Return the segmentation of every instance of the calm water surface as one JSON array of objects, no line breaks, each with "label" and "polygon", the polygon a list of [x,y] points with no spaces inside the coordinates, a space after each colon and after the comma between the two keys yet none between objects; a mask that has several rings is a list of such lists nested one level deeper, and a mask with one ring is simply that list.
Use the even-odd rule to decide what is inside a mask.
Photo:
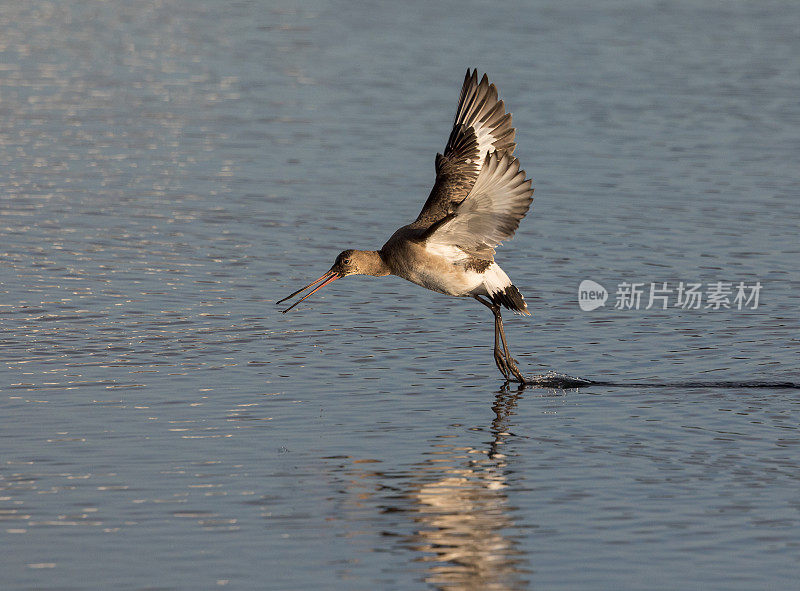
[{"label": "calm water surface", "polygon": [[[800,392],[791,388],[748,388],[748,383],[798,382],[800,135],[800,9],[796,3],[551,2],[486,4],[377,3],[368,10],[346,3],[164,2],[4,2],[0,17],[0,401],[0,531],[3,586],[8,589],[587,589],[787,589],[800,573]],[[503,388],[491,358],[492,322],[475,302],[443,298],[395,278],[350,278],[335,284],[283,317],[273,302],[323,272],[343,247],[378,248],[396,227],[414,219],[433,181],[433,156],[444,147],[464,70],[470,65],[489,72],[516,119],[519,157],[536,185],[534,210],[497,258],[528,299],[534,317],[506,320],[512,350],[527,374],[557,371],[618,384],[569,390]],[[614,291],[620,282],[762,282],[761,302],[755,310],[614,310]],[[606,307],[584,313],[577,306],[577,285],[589,277],[611,291]]]}]

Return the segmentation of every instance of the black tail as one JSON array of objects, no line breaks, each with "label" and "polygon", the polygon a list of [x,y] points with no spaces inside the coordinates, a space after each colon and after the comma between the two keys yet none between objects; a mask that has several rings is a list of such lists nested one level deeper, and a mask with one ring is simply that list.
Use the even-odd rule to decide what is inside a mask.
[{"label": "black tail", "polygon": [[495,293],[489,296],[489,299],[495,304],[499,304],[515,312],[525,315],[530,315],[526,304],[524,298],[517,288],[513,284],[507,286],[504,290]]}]

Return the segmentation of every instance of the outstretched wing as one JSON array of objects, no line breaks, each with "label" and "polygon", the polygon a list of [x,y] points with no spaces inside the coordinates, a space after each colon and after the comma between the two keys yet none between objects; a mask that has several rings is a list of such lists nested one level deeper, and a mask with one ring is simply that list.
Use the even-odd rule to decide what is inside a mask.
[{"label": "outstretched wing", "polygon": [[521,220],[529,210],[533,195],[532,182],[520,168],[519,161],[507,152],[494,152],[488,154],[477,178],[467,197],[455,207],[454,211],[432,225],[426,233],[427,246],[439,252],[452,251],[454,247],[478,259],[492,260],[497,245],[513,236]]},{"label": "outstretched wing", "polygon": [[500,151],[512,154],[515,148],[514,137],[515,131],[511,124],[511,113],[506,113],[503,101],[499,100],[496,87],[489,83],[485,73],[479,83],[477,70],[467,70],[452,130],[443,154],[436,154],[436,182],[422,210],[413,226],[419,228],[426,228],[453,212],[454,208],[469,194],[479,175],[489,153]]}]

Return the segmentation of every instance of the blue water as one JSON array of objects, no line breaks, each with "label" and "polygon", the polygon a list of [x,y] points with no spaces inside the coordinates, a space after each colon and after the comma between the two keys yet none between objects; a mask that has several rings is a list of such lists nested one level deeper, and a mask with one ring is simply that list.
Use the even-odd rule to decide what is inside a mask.
[{"label": "blue water", "polygon": [[[6,2],[0,14],[0,534],[3,587],[9,589],[608,589],[788,589],[800,574],[800,390],[748,385],[798,384],[800,154],[800,8],[793,2],[687,2],[385,3],[175,2]],[[347,278],[281,316],[274,302],[324,272],[343,248],[378,248],[397,227],[414,219],[433,182],[433,155],[444,148],[465,68],[487,71],[515,117],[519,158],[536,185],[534,209],[496,258],[525,295],[534,316],[505,318],[511,349],[526,375],[556,371],[605,383],[576,390],[504,387],[492,361],[492,317],[474,302],[445,298],[395,278]],[[757,309],[616,309],[614,293],[621,282],[763,284]],[[584,278],[596,280],[610,292],[606,305],[589,313],[578,308],[577,287]]]}]

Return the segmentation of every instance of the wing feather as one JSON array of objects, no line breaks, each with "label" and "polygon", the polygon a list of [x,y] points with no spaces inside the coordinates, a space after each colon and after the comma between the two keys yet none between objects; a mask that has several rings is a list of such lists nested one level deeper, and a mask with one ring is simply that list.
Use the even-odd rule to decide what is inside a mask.
[{"label": "wing feather", "polygon": [[444,152],[436,157],[436,182],[420,214],[412,226],[419,228],[426,228],[453,212],[455,207],[465,199],[472,189],[489,154],[496,151],[512,154],[516,145],[514,141],[515,131],[511,124],[511,113],[506,113],[503,101],[499,100],[496,87],[488,81],[485,73],[479,81],[477,71],[468,69],[463,84],[452,130]]},{"label": "wing feather", "polygon": [[519,161],[508,153],[495,151],[488,154],[477,178],[467,197],[457,205],[454,211],[433,226],[427,236],[427,245],[434,250],[440,250],[455,246],[465,253],[482,260],[492,260],[496,246],[514,235],[522,218],[526,215],[533,200],[532,179],[526,179],[526,172],[520,169]]}]

